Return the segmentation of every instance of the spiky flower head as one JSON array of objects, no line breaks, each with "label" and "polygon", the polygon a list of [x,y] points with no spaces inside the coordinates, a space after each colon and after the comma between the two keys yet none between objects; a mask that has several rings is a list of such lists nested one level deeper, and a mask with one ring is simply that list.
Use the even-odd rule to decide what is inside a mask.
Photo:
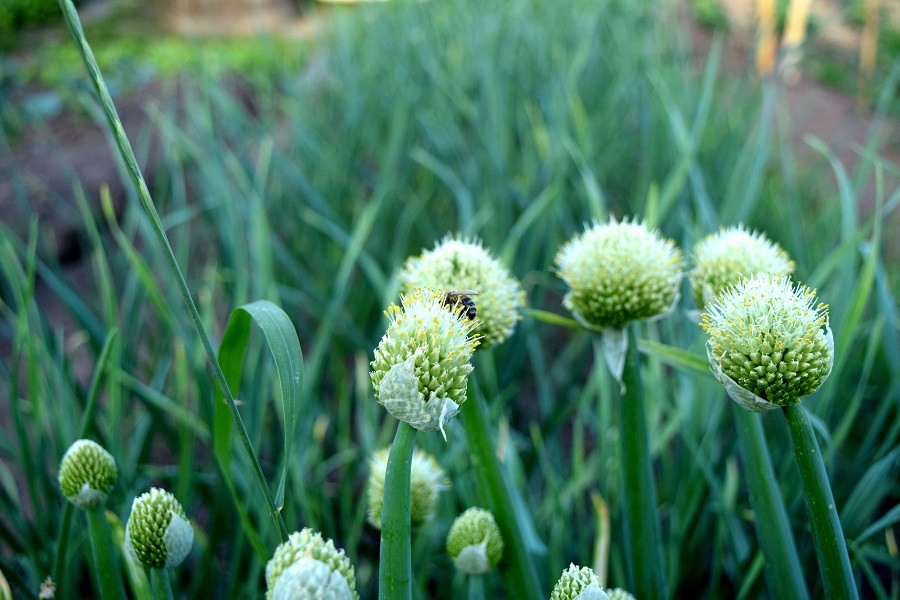
[{"label": "spiky flower head", "polygon": [[480,574],[488,572],[495,567],[502,557],[504,545],[500,530],[491,511],[474,507],[467,510],[457,517],[450,529],[446,543],[447,550],[457,569],[468,574]]},{"label": "spiky flower head", "polygon": [[596,224],[562,246],[555,259],[559,275],[570,288],[562,303],[585,326],[600,329],[621,329],[630,321],[657,316],[667,311],[677,299],[682,267],[681,254],[672,241],[664,238],[656,231],[635,220],[618,222],[611,218],[608,223]]},{"label": "spiky flower head", "polygon": [[390,323],[375,352],[370,371],[376,399],[395,417],[422,431],[444,430],[444,425],[458,413],[459,405],[466,400],[467,375],[473,370],[470,360],[478,341],[472,334],[476,322],[461,318],[443,307],[444,293],[422,289],[401,297],[402,308],[392,304],[385,313],[390,318]]},{"label": "spiky flower head", "polygon": [[271,593],[272,600],[305,600],[309,599],[326,600],[353,600],[354,595],[347,581],[341,573],[330,569],[325,563],[310,557],[302,557],[287,568],[277,579]]},{"label": "spiky flower head", "polygon": [[[303,580],[305,585],[309,582],[322,579],[323,572],[320,566],[303,561],[310,559],[322,564],[328,569],[327,584],[326,588],[339,595],[331,596],[325,595],[299,596],[306,597],[329,599],[349,598],[357,600],[355,570],[342,549],[337,549],[331,539],[324,539],[321,533],[305,527],[301,532],[292,532],[287,541],[278,546],[266,567],[267,598],[274,600],[280,578],[284,577],[290,568],[297,563],[302,563],[293,576]],[[350,594],[349,596],[340,595],[344,589],[334,578],[335,573],[343,579]],[[296,585],[292,582],[285,582],[284,586],[294,590]]]},{"label": "spiky flower head", "polygon": [[580,567],[570,563],[569,567],[565,570],[551,592],[551,600],[610,600],[609,596],[602,588],[598,577],[590,567]]},{"label": "spiky flower head", "polygon": [[68,448],[61,461],[58,474],[58,478],[63,495],[71,502],[80,508],[88,510],[103,505],[117,478],[117,468],[113,456],[101,446],[92,440],[79,439]]},{"label": "spiky flower head", "polygon": [[134,499],[125,534],[127,551],[145,567],[158,569],[177,566],[183,561],[192,547],[194,532],[182,506],[170,492],[157,488],[152,489]]},{"label": "spiky flower head", "polygon": [[763,233],[748,230],[741,224],[723,229],[702,239],[694,248],[692,252],[693,269],[689,273],[692,292],[698,308],[702,309],[724,290],[739,283],[742,278],[749,278],[761,273],[783,276],[789,276],[794,270],[794,263],[782,248],[768,239]]},{"label": "spiky flower head", "polygon": [[399,276],[407,293],[420,288],[449,291],[454,290],[471,290],[478,293],[471,298],[476,304],[478,324],[474,333],[481,337],[481,346],[486,348],[503,342],[512,335],[516,322],[521,318],[520,311],[524,304],[524,293],[519,283],[504,265],[483,247],[480,240],[455,238],[448,235],[432,250],[427,250],[418,256],[409,258]]},{"label": "spiky flower head", "polygon": [[[439,493],[448,487],[448,481],[444,471],[435,459],[425,451],[415,448],[413,454],[411,466],[410,497],[410,517],[412,526],[419,526],[433,517]],[[375,452],[370,460],[370,471],[368,483],[368,520],[373,527],[381,530],[385,477],[390,447]]]},{"label": "spiky flower head", "polygon": [[794,286],[788,277],[761,274],[751,279],[746,279],[717,297],[702,316],[701,325],[709,334],[707,345],[708,355],[713,372],[724,385],[732,398],[746,408],[760,412],[795,403],[820,387],[830,373],[834,357],[833,340],[828,321],[827,306],[816,302],[815,292],[804,286]]}]

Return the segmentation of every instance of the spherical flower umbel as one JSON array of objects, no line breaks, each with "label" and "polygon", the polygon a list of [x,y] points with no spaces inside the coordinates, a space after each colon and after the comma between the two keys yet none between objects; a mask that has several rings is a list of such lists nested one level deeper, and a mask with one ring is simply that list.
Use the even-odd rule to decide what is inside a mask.
[{"label": "spherical flower umbel", "polygon": [[[306,527],[303,531],[291,533],[287,541],[278,546],[266,567],[267,598],[271,600],[283,598],[305,597],[340,600],[349,599],[358,600],[354,567],[341,549],[335,547],[333,541],[324,539],[320,533]],[[314,590],[322,595],[298,596],[278,596],[275,594],[287,594],[287,590]],[[350,595],[346,595],[345,586],[335,579],[335,574],[343,580]],[[287,576],[291,579],[279,587],[280,579]],[[318,588],[310,587],[317,581],[323,586]],[[301,565],[292,572],[291,567],[297,564]],[[328,574],[315,562],[327,568]]]},{"label": "spherical flower umbel", "polygon": [[117,469],[113,456],[101,446],[92,440],[79,439],[70,446],[61,460],[58,475],[60,485],[63,495],[71,502],[80,508],[88,510],[103,505],[117,478]]},{"label": "spherical flower umbel", "polygon": [[672,241],[662,238],[658,232],[650,230],[642,223],[624,220],[619,222],[612,219],[607,223],[594,225],[562,246],[555,259],[559,275],[570,288],[563,301],[564,306],[571,311],[577,320],[586,326],[598,329],[621,329],[631,321],[655,316],[666,312],[677,299],[682,267],[681,254]]},{"label": "spherical flower umbel", "polygon": [[480,574],[488,572],[495,567],[502,557],[504,545],[500,530],[491,512],[484,509],[473,507],[462,513],[454,522],[448,534],[446,544],[447,550],[457,569],[468,574]]},{"label": "spherical flower umbel", "polygon": [[470,360],[478,341],[471,335],[476,322],[468,319],[460,319],[442,306],[444,293],[425,290],[418,290],[401,298],[402,308],[392,304],[385,313],[391,321],[375,352],[370,371],[376,398],[394,417],[424,431],[444,430],[444,425],[458,413],[459,405],[465,401],[468,374],[473,370]]},{"label": "spherical flower umbel", "polygon": [[419,256],[409,258],[399,276],[407,293],[420,288],[444,291],[458,290],[478,292],[472,298],[476,305],[478,325],[473,333],[481,337],[481,347],[487,348],[503,342],[512,335],[516,322],[521,318],[520,311],[524,304],[524,293],[518,281],[510,274],[509,270],[486,250],[478,239],[467,240],[455,238],[448,235],[432,250],[425,251]]},{"label": "spherical flower umbel", "polygon": [[[414,448],[411,466],[410,497],[410,517],[412,526],[419,526],[433,517],[439,493],[447,488],[448,481],[444,471],[432,456],[419,448]],[[370,460],[370,471],[368,483],[368,519],[370,524],[377,529],[381,529],[385,477],[390,447],[374,452]]]},{"label": "spherical flower umbel", "polygon": [[609,596],[602,588],[599,578],[591,568],[578,566],[571,564],[563,573],[551,592],[551,600],[610,600]]},{"label": "spherical flower umbel", "polygon": [[182,506],[170,492],[157,488],[152,489],[134,499],[125,532],[126,548],[144,567],[158,569],[177,566],[182,562],[189,552],[193,543],[194,532]]},{"label": "spherical flower umbel", "polygon": [[763,234],[745,229],[743,225],[723,229],[706,237],[696,244],[692,252],[693,269],[689,273],[692,293],[698,308],[702,309],[720,293],[728,288],[737,284],[744,278],[749,278],[760,273],[768,273],[773,275],[788,276],[794,271],[794,264],[786,252],[778,245],[772,242]]},{"label": "spherical flower umbel", "polygon": [[305,600],[309,599],[326,600],[353,600],[354,596],[347,581],[340,572],[331,570],[325,563],[310,557],[303,557],[292,564],[278,577],[272,590],[271,596],[272,600]]},{"label": "spherical flower umbel", "polygon": [[709,334],[707,345],[708,355],[713,372],[725,386],[730,396],[747,409],[759,412],[792,404],[819,388],[830,373],[834,359],[833,338],[828,324],[827,305],[816,303],[815,292],[804,286],[793,286],[789,278],[760,274],[729,289],[708,306],[700,324]]}]

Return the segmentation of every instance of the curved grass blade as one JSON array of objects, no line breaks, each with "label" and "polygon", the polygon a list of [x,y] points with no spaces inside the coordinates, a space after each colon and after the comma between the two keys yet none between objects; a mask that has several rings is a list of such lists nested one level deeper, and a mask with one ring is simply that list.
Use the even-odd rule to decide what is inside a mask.
[{"label": "curved grass blade", "polygon": [[[251,323],[255,322],[264,335],[278,374],[282,393],[284,433],[284,461],[275,498],[276,509],[280,511],[283,507],[285,486],[289,462],[292,451],[298,413],[298,404],[301,392],[303,363],[302,352],[296,331],[289,317],[280,307],[269,301],[257,301],[242,306],[232,311],[219,351],[219,360],[229,386],[235,390],[239,389],[244,360],[248,343]],[[220,389],[216,394],[214,447],[217,458],[223,466],[229,464],[233,424]]]}]

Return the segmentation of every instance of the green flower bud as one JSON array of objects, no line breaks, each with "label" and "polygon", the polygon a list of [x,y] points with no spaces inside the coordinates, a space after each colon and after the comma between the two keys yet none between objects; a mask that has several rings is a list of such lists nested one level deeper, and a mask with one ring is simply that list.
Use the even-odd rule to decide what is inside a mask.
[{"label": "green flower bud", "polygon": [[570,563],[569,567],[565,570],[551,592],[551,600],[610,600],[609,596],[602,588],[598,577],[590,567],[579,567]]},{"label": "green flower bud", "polygon": [[183,561],[192,547],[194,532],[182,506],[170,492],[157,488],[152,489],[134,499],[130,516],[127,522],[125,535],[127,551],[145,567],[157,569],[177,566]]},{"label": "green flower bud", "polygon": [[[325,540],[321,534],[305,527],[302,531],[292,533],[287,541],[278,546],[266,567],[267,598],[271,600],[275,599],[300,597],[304,598],[343,599],[347,598],[358,600],[354,568],[342,550],[336,549],[332,540]],[[296,589],[317,589],[323,595],[297,596],[276,596],[276,593],[292,593]],[[279,588],[279,580],[287,575],[291,567],[300,562],[300,567],[290,574],[290,579]],[[315,581],[324,582],[323,586],[318,588],[311,587]],[[321,567],[315,564],[315,561],[325,566],[328,572],[326,577]],[[335,579],[335,575],[344,580],[344,586]],[[344,595],[346,588],[350,595]]]},{"label": "green flower bud", "polygon": [[459,405],[466,400],[467,375],[473,370],[470,361],[478,340],[470,336],[475,325],[474,321],[460,318],[443,307],[443,293],[417,289],[413,294],[401,297],[402,309],[393,304],[385,313],[391,321],[375,352],[371,374],[376,399],[396,418],[424,431],[444,430],[444,425],[458,413]]},{"label": "green flower bud", "polygon": [[65,453],[61,461],[58,474],[59,482],[63,495],[71,502],[80,508],[88,510],[103,505],[117,478],[117,469],[113,456],[93,440],[81,439],[74,442]]},{"label": "green flower bud", "polygon": [[[476,306],[478,324],[473,333],[481,337],[481,346],[486,348],[503,342],[512,335],[516,322],[521,318],[520,311],[524,304],[524,293],[518,281],[512,277],[508,269],[488,252],[477,239],[467,240],[454,238],[448,235],[434,249],[408,259],[399,277],[407,294],[421,288],[446,291],[473,291],[478,294],[471,297]],[[455,312],[459,315],[460,309],[456,307]]]},{"label": "green flower bud", "polygon": [[694,266],[689,275],[692,292],[698,308],[702,309],[720,293],[737,284],[744,278],[749,278],[761,273],[784,276],[790,275],[794,269],[794,263],[780,246],[772,242],[763,234],[746,230],[743,225],[724,229],[701,240],[692,251],[692,261]]},{"label": "green flower bud", "polygon": [[707,349],[712,370],[734,400],[749,410],[760,412],[792,404],[819,388],[830,373],[834,356],[832,333],[828,324],[827,305],[816,303],[815,292],[804,286],[793,286],[787,277],[760,274],[752,279],[744,280],[718,297],[702,316],[701,325],[709,334]]},{"label": "green flower bud", "polygon": [[502,557],[504,544],[500,531],[491,512],[487,510],[473,507],[467,510],[457,517],[449,531],[446,544],[448,553],[459,571],[469,574],[483,574],[494,568]]},{"label": "green flower bud", "polygon": [[310,557],[302,557],[287,568],[276,581],[271,595],[272,600],[305,600],[309,599],[326,600],[353,600],[354,596],[346,579],[339,572],[331,570],[325,563]]},{"label": "green flower bud", "polygon": [[621,329],[630,321],[662,315],[677,301],[682,265],[681,254],[672,241],[662,238],[658,232],[649,230],[643,223],[624,221],[618,223],[612,218],[608,223],[595,225],[562,246],[555,259],[559,275],[570,288],[563,301],[564,306],[585,326],[597,329]]},{"label": "green flower bud", "polygon": [[635,596],[627,591],[620,588],[613,589],[606,589],[605,591],[610,600],[636,600]]},{"label": "green flower bud", "polygon": [[[433,456],[415,447],[411,465],[410,498],[410,517],[412,526],[419,526],[433,517],[439,493],[447,488],[448,482],[444,472]],[[390,447],[374,452],[370,462],[370,473],[368,483],[368,521],[374,528],[381,529],[385,477]]]}]

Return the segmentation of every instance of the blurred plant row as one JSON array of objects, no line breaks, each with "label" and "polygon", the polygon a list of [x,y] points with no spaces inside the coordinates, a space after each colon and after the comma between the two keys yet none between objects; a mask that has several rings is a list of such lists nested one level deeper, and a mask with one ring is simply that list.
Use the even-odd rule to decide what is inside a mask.
[{"label": "blurred plant row", "polygon": [[[828,169],[828,184],[797,174],[773,87],[749,88],[718,73],[718,45],[698,73],[670,26],[666,5],[613,0],[554,3],[517,0],[490,7],[470,0],[365,7],[337,19],[319,52],[253,83],[252,107],[202,69],[167,93],[152,113],[161,167],[150,187],[169,238],[213,340],[224,339],[230,310],[262,298],[284,307],[298,333],[304,360],[293,451],[286,453],[286,393],[265,341],[252,333],[236,397],[253,448],[273,489],[284,473],[282,517],[290,531],[312,527],[346,551],[362,598],[376,595],[380,534],[367,523],[365,493],[370,457],[389,443],[397,425],[373,399],[370,353],[387,327],[381,310],[397,298],[404,261],[452,232],[477,237],[521,281],[528,307],[558,312],[566,286],[552,271],[557,250],[588,223],[616,215],[638,215],[686,250],[722,226],[744,222],[778,242],[796,263],[795,275],[829,302],[836,359],[829,379],[807,403],[829,472],[854,572],[863,595],[893,597],[899,566],[895,542],[900,393],[896,263],[886,262],[877,228],[895,212],[900,193],[884,185],[896,169],[880,158],[877,126],[855,171],[849,174],[828,149],[811,139]],[[282,535],[254,481],[253,466],[235,443],[228,470],[218,468],[216,383],[174,280],[134,196],[118,214],[106,195],[99,210],[75,187],[91,283],[73,280],[51,255],[38,222],[23,236],[4,228],[0,234],[1,335],[10,348],[0,367],[11,412],[0,431],[1,570],[17,594],[33,596],[54,565],[64,503],[57,481],[58,461],[76,438],[90,397],[87,378],[112,330],[120,331],[110,347],[88,431],[115,459],[119,480],[106,501],[115,534],[125,536],[119,516],[151,485],[172,491],[195,526],[194,546],[171,585],[188,597],[257,597],[264,588],[264,571]],[[552,326],[528,310],[509,341],[475,357],[475,392],[482,398],[516,507],[531,514],[530,527],[520,532],[545,590],[571,562],[597,564],[596,548],[604,548],[609,582],[628,580],[622,529],[617,382],[593,361],[603,352],[588,332]],[[729,403],[705,362],[704,337],[692,318],[679,309],[665,319],[636,326],[665,577],[670,596],[765,597],[766,583]],[[445,424],[448,442],[433,432],[416,440],[452,479],[429,521],[411,539],[415,597],[464,598],[468,589],[443,548],[452,522],[465,508],[487,505],[461,418]],[[801,484],[791,459],[787,427],[771,419],[763,421],[784,505],[798,539],[808,539]],[[86,531],[72,526],[61,594],[90,593]],[[821,595],[813,546],[799,544],[799,560],[813,595]],[[74,325],[63,334],[43,312],[52,297]],[[872,213],[859,214],[858,198],[870,185],[876,197]],[[485,594],[509,598],[501,577],[485,579]],[[689,350],[686,354],[665,354],[665,346]],[[13,186],[26,206],[26,186]],[[896,89],[896,69],[884,89]]]}]

